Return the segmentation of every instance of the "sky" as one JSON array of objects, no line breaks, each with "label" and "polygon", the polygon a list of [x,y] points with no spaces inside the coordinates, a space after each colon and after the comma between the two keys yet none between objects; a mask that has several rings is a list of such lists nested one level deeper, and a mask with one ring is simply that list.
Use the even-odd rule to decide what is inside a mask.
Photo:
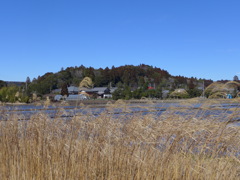
[{"label": "sky", "polygon": [[40,0],[36,1],[30,0],[6,0],[0,2],[0,80],[11,81],[25,81],[28,76],[31,80],[48,72],[58,72],[63,68],[79,66],[83,65],[87,67],[101,68],[116,66],[146,64],[166,70],[172,75],[201,78],[216,80],[232,80],[235,74],[240,77],[240,0],[234,0],[153,0]]}]

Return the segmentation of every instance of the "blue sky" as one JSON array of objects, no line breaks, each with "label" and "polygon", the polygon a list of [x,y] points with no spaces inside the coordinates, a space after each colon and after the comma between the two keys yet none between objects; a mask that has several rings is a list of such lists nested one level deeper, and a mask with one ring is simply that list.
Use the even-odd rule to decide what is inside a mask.
[{"label": "blue sky", "polygon": [[240,0],[203,0],[199,1],[191,0],[97,0],[40,0],[36,1],[30,0],[9,0],[0,2],[0,60],[1,64],[0,79],[8,81],[25,81],[27,76],[33,78],[48,72],[58,72],[61,68],[84,65],[88,67],[101,68],[116,66],[146,64],[166,69],[171,75],[179,75],[216,80],[227,79],[231,80],[235,74],[240,76]]}]

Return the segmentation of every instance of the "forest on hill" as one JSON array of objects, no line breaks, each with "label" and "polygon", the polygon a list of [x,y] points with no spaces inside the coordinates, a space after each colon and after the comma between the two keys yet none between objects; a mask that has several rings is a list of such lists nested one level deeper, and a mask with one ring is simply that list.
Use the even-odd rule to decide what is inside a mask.
[{"label": "forest on hill", "polygon": [[[86,67],[82,65],[78,67],[69,67],[65,69],[62,68],[59,72],[55,73],[51,73],[49,72],[43,75],[33,79],[31,82],[27,80],[29,84],[28,87],[28,91],[32,92],[35,91],[39,94],[46,94],[50,93],[54,89],[61,88],[63,84],[67,84],[68,86],[73,85],[78,87],[80,82],[86,77],[90,77],[93,82],[95,87],[101,87],[110,85],[114,87],[122,86],[126,86],[132,89],[136,89],[140,87],[151,87],[165,89],[173,90],[177,88],[193,89],[201,85],[204,79],[198,79],[193,77],[189,78],[181,76],[174,76],[170,75],[167,71],[159,68],[143,64],[141,64],[138,66],[128,65],[117,67],[112,66],[111,68],[106,67],[105,69],[100,68],[95,70],[93,67]],[[204,80],[206,87],[213,82],[212,80]]]},{"label": "forest on hill", "polygon": [[[122,88],[124,93],[134,92],[135,90],[135,94],[132,94],[130,98],[139,98],[142,96],[149,96],[149,93],[158,98],[161,98],[160,92],[164,90],[174,91],[175,89],[180,88],[186,89],[189,93],[191,97],[199,96],[202,92],[203,84],[206,87],[214,81],[211,80],[199,79],[192,77],[190,78],[182,76],[173,76],[167,71],[160,68],[147,65],[143,64],[137,65],[139,66],[128,65],[117,67],[112,66],[111,68],[106,67],[105,69],[102,68],[96,69],[92,67],[86,67],[82,65],[78,67],[69,67],[65,69],[62,68],[59,72],[56,73],[48,72],[43,75],[33,79],[32,80],[28,77],[22,87],[22,91],[24,91],[27,96],[31,96],[32,93],[36,93],[38,96],[42,96],[48,94],[52,92],[52,90],[61,88],[64,84],[76,86],[78,87],[80,82],[86,77],[90,77],[93,81],[94,87],[102,87],[106,86],[117,87]],[[4,81],[0,85],[5,86]]]}]

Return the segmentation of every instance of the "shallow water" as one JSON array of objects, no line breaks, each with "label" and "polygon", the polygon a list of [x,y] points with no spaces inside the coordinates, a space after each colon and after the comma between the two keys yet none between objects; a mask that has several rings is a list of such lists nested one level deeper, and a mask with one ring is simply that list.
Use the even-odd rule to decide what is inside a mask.
[{"label": "shallow water", "polygon": [[[201,118],[199,119],[210,118],[217,119],[220,121],[232,121],[234,125],[240,126],[240,104],[215,104],[207,105],[198,103],[194,104],[167,103],[160,103],[144,104],[125,104],[117,105],[117,107],[104,105],[100,106],[48,106],[46,107],[42,105],[41,106],[27,105],[14,105],[0,106],[0,120],[8,120],[9,116],[16,115],[18,118],[18,120],[29,120],[31,116],[35,114],[42,113],[47,114],[50,118],[61,117],[68,117],[70,118],[74,116],[97,116],[103,113],[116,116],[123,114],[126,115],[132,115],[136,114],[143,115],[147,115],[151,114],[157,117],[161,116],[164,111],[164,114],[173,114],[183,116],[187,118],[190,117]],[[230,118],[231,114],[235,116],[233,117]]]}]

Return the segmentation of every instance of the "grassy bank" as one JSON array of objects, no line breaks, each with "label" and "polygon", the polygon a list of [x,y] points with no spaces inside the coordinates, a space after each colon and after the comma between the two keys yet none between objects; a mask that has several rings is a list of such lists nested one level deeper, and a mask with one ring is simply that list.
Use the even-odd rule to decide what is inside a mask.
[{"label": "grassy bank", "polygon": [[[118,179],[227,179],[240,179],[240,126],[232,126],[227,122],[220,122],[213,117],[203,118],[192,115],[187,117],[180,116],[173,113],[170,109],[160,116],[156,117],[149,115],[144,116],[138,115],[120,115],[116,118],[107,114],[103,114],[97,117],[88,116],[74,117],[70,120],[65,120],[61,118],[49,119],[46,114],[40,114],[32,116],[30,121],[16,121],[17,117],[13,115],[9,117],[9,121],[0,121],[0,179]],[[238,112],[228,116],[229,120],[240,115]],[[116,104],[113,107],[125,108],[123,104]],[[107,110],[111,112],[111,105]]]}]

